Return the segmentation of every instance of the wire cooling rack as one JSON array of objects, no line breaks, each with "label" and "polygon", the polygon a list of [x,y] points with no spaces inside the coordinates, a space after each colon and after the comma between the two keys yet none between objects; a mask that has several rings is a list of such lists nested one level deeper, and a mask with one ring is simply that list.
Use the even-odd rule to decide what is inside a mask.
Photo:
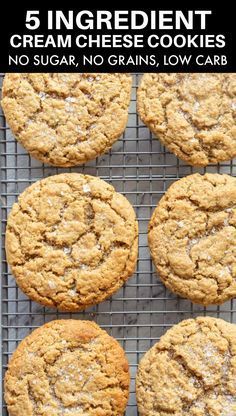
[{"label": "wire cooling rack", "polygon": [[[213,306],[206,308],[192,304],[190,301],[178,298],[167,290],[158,279],[151,261],[147,241],[147,227],[152,211],[171,183],[186,175],[199,171],[200,173],[211,172],[227,173],[236,177],[236,161],[211,166],[205,169],[194,169],[167,152],[157,139],[153,139],[150,131],[141,122],[136,112],[136,93],[140,75],[134,74],[133,79],[132,98],[130,107],[128,124],[123,136],[113,147],[109,153],[81,167],[70,169],[58,169],[43,165],[30,157],[16,141],[7,127],[2,112],[0,116],[1,217],[1,274],[1,334],[2,344],[1,359],[2,379],[9,357],[22,339],[35,328],[51,320],[70,317],[95,321],[117,339],[125,349],[130,365],[132,380],[130,398],[125,416],[138,416],[135,394],[135,375],[138,363],[142,356],[160,337],[171,326],[184,319],[201,315],[220,317],[231,322],[236,322],[236,299],[219,306]],[[110,299],[81,313],[61,313],[43,307],[29,300],[17,287],[10,273],[5,259],[4,242],[5,229],[8,213],[19,194],[32,183],[41,178],[67,171],[80,172],[98,176],[112,184],[117,190],[125,195],[135,208],[139,222],[139,255],[136,273],[119,292]],[[6,408],[1,398],[2,415],[7,416]],[[0,77],[2,83],[3,73]]]}]

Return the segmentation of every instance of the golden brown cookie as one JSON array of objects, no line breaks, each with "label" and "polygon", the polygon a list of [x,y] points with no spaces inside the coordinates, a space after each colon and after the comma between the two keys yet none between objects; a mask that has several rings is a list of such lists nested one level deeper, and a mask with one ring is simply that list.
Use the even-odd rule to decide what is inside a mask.
[{"label": "golden brown cookie", "polygon": [[145,355],[140,362],[136,382],[137,399],[140,416],[236,416],[236,326],[219,319],[207,317],[199,317],[199,318],[186,320],[172,327]]},{"label": "golden brown cookie", "polygon": [[205,166],[211,163],[216,163],[236,157],[236,74],[214,73],[165,73],[161,74],[144,74],[138,92],[138,111],[142,120],[170,151],[188,163],[194,166]]},{"label": "golden brown cookie", "polygon": [[8,123],[14,134],[19,141],[29,152],[33,156],[43,162],[56,166],[66,167],[84,163],[107,151],[123,132],[127,122],[132,80],[130,75],[126,74],[47,73],[29,74],[7,74],[3,83],[3,93],[2,106]]},{"label": "golden brown cookie", "polygon": [[70,311],[81,310],[91,305],[97,304],[116,292],[133,273],[136,265],[138,246],[138,226],[133,208],[124,196],[116,192],[113,187],[99,178],[75,173],[68,173],[49,177],[35,183],[24,191],[19,197],[18,202],[14,204],[8,219],[6,234],[6,251],[9,264],[19,286],[30,298],[47,306]]},{"label": "golden brown cookie", "polygon": [[21,342],[11,359],[5,377],[5,398],[10,416],[120,416],[124,414],[129,394],[129,366],[124,351],[116,340],[110,336],[96,324],[88,321],[70,320],[57,320],[46,324],[34,331]]},{"label": "golden brown cookie", "polygon": [[236,178],[227,175],[211,174],[200,175],[196,174],[186,177],[172,184],[156,208],[149,223],[149,244],[153,261],[164,284],[172,291],[183,297],[204,305],[222,303],[236,296]]}]

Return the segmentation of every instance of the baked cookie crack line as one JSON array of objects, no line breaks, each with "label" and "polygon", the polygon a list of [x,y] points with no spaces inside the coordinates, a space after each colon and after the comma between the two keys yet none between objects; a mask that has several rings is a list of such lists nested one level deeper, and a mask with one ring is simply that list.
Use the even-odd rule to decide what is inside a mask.
[{"label": "baked cookie crack line", "polygon": [[[219,394],[226,396],[229,394],[226,389],[225,383],[227,382],[226,377],[222,378],[218,383],[214,384],[214,386],[208,386],[204,383],[204,379],[200,376],[193,370],[189,367],[186,361],[182,356],[176,354],[175,350],[171,348],[162,348],[159,352],[167,352],[169,359],[174,361],[178,363],[182,367],[185,372],[189,373],[189,375],[195,379],[194,383],[197,383],[197,388],[200,384],[201,389],[197,397],[192,400],[187,400],[183,397],[181,398],[183,405],[182,411],[190,410],[190,408],[202,398],[206,397],[206,394],[213,393],[217,390],[217,387],[221,386],[223,380],[225,380],[224,387],[224,391],[220,390]],[[228,373],[229,367],[229,360],[232,356],[229,349],[229,353],[225,353],[225,357],[227,365],[227,368],[225,369],[225,373]],[[167,413],[169,413],[168,409],[162,408]],[[160,411],[160,405],[155,409]],[[191,338],[191,334],[188,338],[187,339]],[[169,411],[173,414],[174,412]]]},{"label": "baked cookie crack line", "polygon": [[53,307],[56,308],[57,308],[57,304],[54,298],[49,296],[43,295],[40,293],[36,286],[32,286],[27,289],[24,289],[25,293],[30,296],[30,295],[32,292],[37,294],[37,296],[42,300],[40,301],[46,300],[52,303]]},{"label": "baked cookie crack line", "polygon": [[[104,295],[110,296],[133,272],[137,248],[137,225],[132,207],[124,197],[116,193],[114,189],[104,182],[92,177],[90,181],[82,175],[74,174],[68,174],[61,177],[50,178],[43,180],[40,186],[38,182],[32,185],[29,192],[25,191],[19,198],[19,204],[15,204],[8,219],[8,223],[6,247],[10,266],[18,284],[32,298],[42,303],[43,299],[53,298],[55,303],[66,309],[75,308],[76,302],[86,305],[95,302],[97,297],[104,299]],[[113,260],[118,268],[109,274],[109,269]],[[40,292],[45,296],[40,299],[32,294]],[[30,290],[30,286],[37,287],[38,291]],[[52,306],[52,302],[47,302],[45,306]],[[91,280],[91,291],[87,282]],[[32,204],[34,211],[27,207]]]},{"label": "baked cookie crack line", "polygon": [[[39,74],[37,80],[33,74],[8,74],[4,80],[2,105],[10,126],[21,144],[35,157],[43,162],[62,167],[80,165],[108,151],[112,145],[122,134],[127,122],[131,88],[131,76],[127,74],[101,74],[101,77],[85,77],[79,74],[70,74],[64,79],[60,76],[54,78],[46,74]],[[18,94],[12,99],[11,90],[13,82],[19,89]]]},{"label": "baked cookie crack line", "polygon": [[[18,131],[19,133],[25,130],[29,123],[33,122],[37,123],[38,122],[46,124],[49,129],[54,129],[57,133],[57,128],[67,124],[70,119],[70,113],[66,120],[62,123],[57,122],[53,126],[49,124],[48,120],[44,118],[44,122],[37,120],[37,115],[44,111],[42,104],[44,100],[39,96],[40,100],[40,105],[39,109],[32,114],[25,123]],[[76,81],[70,90],[69,94],[64,95],[60,94],[56,91],[52,93],[45,93],[47,97],[44,98],[50,98],[58,100],[66,101],[67,99],[71,97],[76,100],[79,99],[73,93],[73,88],[81,81]],[[87,108],[88,114],[96,118],[96,120],[91,121],[91,124],[86,127],[86,130],[90,130],[91,126],[97,123],[104,113],[108,111],[111,105],[115,98],[119,98],[119,93],[117,93],[105,108],[103,103],[100,108],[104,108],[102,114],[98,115],[94,114],[89,108]],[[39,95],[39,94],[30,78],[26,77],[25,80],[30,84],[36,95]],[[103,135],[107,139],[106,144],[109,142],[110,138],[108,134],[104,130]],[[83,90],[85,89],[80,89],[84,96],[88,97],[88,93]],[[95,101],[93,95],[89,94],[89,100]],[[58,146],[56,141],[53,148],[49,151],[51,152]],[[75,146],[77,143],[72,144],[63,146],[66,147]],[[85,143],[89,143],[90,140],[88,136]],[[65,155],[65,157],[69,155],[69,150]],[[125,110],[125,106],[123,103],[123,109]],[[90,135],[87,131],[86,136]],[[80,143],[82,142],[79,138],[78,141]],[[47,153],[44,154],[47,156]]]},{"label": "baked cookie crack line", "polygon": [[[64,243],[53,243],[49,240],[47,236],[48,230],[46,230],[42,233],[43,239],[39,242],[46,246],[51,247],[56,249],[64,249]],[[63,216],[67,208],[74,202],[78,200],[78,197],[73,197],[73,201],[68,202],[64,204],[60,211],[60,217],[56,223],[52,226],[53,228],[60,224]],[[74,244],[79,242],[84,236],[92,232],[96,235],[97,234],[93,231],[94,223],[90,219],[87,215],[87,220],[90,220],[88,226],[89,224],[89,229],[82,233],[72,245],[72,250]],[[114,241],[111,248],[120,247],[124,247],[128,248],[129,246],[127,243],[119,241]],[[124,223],[127,222],[126,218],[121,216],[119,212],[115,208],[111,207],[111,202],[110,204],[106,199],[105,203],[109,205],[111,210],[122,219]],[[33,254],[25,253],[25,260],[28,261],[32,258],[39,256],[38,254]],[[19,237],[21,243],[21,235],[13,226],[9,226],[10,230]],[[27,211],[27,215],[32,222],[40,223],[39,217],[33,219],[31,216],[29,211]],[[93,211],[93,218],[95,214],[92,206],[92,202],[89,202],[90,209],[89,212]],[[93,197],[92,200],[99,200],[104,203],[104,199],[97,197]],[[102,232],[98,237],[96,238],[100,238],[102,236]],[[19,202],[19,204],[21,209],[23,208]]]},{"label": "baked cookie crack line", "polygon": [[[205,92],[204,81],[207,86],[208,80],[204,80],[204,74],[198,77],[192,74],[174,74],[169,84],[168,81],[167,74],[150,76],[150,74],[145,74],[141,82],[138,92],[138,111],[143,121],[151,130],[159,140],[178,156],[193,165],[199,166],[200,165],[205,166],[210,163],[215,163],[233,158],[234,152],[233,144],[236,140],[233,120],[236,114],[233,100],[234,96],[233,75],[230,79],[227,73],[220,76],[216,74],[209,75],[209,95]],[[183,131],[181,140],[181,130],[177,131],[175,127],[179,121],[179,126]],[[229,84],[231,82],[230,87],[225,88],[224,83]],[[194,78],[191,85],[190,75]],[[157,109],[156,113],[152,108]]]}]

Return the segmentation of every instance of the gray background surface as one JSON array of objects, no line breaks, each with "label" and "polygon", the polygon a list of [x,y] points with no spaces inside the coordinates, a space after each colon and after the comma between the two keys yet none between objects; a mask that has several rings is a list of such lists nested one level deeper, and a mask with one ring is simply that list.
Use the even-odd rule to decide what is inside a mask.
[{"label": "gray background surface", "polygon": [[[171,183],[177,179],[197,171],[204,173],[204,171],[226,173],[236,176],[236,161],[210,166],[206,169],[194,169],[167,152],[157,139],[153,139],[148,129],[141,122],[136,113],[136,91],[140,75],[134,75],[131,104],[128,125],[122,138],[117,141],[109,153],[81,167],[70,169],[58,169],[43,165],[29,156],[15,140],[10,131],[6,126],[4,116],[0,114],[0,162],[1,184],[1,228],[2,232],[1,249],[1,326],[2,346],[1,357],[3,374],[6,368],[9,357],[20,341],[35,328],[51,320],[61,318],[78,318],[94,320],[118,340],[126,351],[130,364],[132,380],[130,398],[126,416],[138,416],[135,394],[135,375],[138,363],[143,354],[174,324],[184,319],[201,315],[220,317],[228,321],[236,322],[236,299],[219,306],[213,306],[206,308],[192,304],[190,301],[178,298],[167,290],[158,279],[151,261],[147,241],[147,227],[152,211]],[[136,273],[119,292],[110,299],[82,313],[61,313],[45,308],[31,301],[17,288],[6,264],[4,248],[4,237],[7,214],[19,194],[30,184],[41,178],[67,171],[80,172],[98,176],[112,184],[116,190],[124,194],[134,206],[139,222],[139,256]],[[4,404],[1,404],[3,416],[7,415]]]}]

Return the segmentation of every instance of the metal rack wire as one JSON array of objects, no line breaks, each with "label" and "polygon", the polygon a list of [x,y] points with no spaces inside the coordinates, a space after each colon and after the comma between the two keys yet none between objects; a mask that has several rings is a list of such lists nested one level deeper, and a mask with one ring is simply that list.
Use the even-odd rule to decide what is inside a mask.
[{"label": "metal rack wire", "polygon": [[[183,319],[200,315],[208,315],[222,318],[228,321],[236,322],[236,299],[219,306],[213,306],[206,308],[192,304],[190,301],[178,298],[165,289],[157,278],[151,261],[147,243],[147,225],[152,211],[171,183],[180,178],[196,171],[203,173],[206,171],[224,173],[236,176],[236,161],[211,166],[205,169],[194,169],[179,160],[162,146],[158,140],[153,140],[150,132],[140,121],[136,112],[136,92],[140,75],[134,74],[134,78],[128,124],[123,136],[113,147],[109,153],[81,167],[70,169],[58,169],[43,165],[30,157],[15,140],[5,122],[4,116],[0,112],[0,162],[1,196],[1,275],[1,300],[0,304],[2,349],[1,354],[1,363],[2,379],[10,356],[21,340],[35,328],[53,319],[74,317],[80,319],[94,320],[119,341],[126,351],[130,364],[132,381],[130,398],[126,416],[137,416],[135,393],[135,373],[140,358],[160,337],[170,327]],[[119,292],[110,299],[81,313],[61,313],[41,306],[31,301],[18,289],[6,263],[4,247],[4,236],[8,212],[20,193],[29,185],[39,179],[64,171],[75,171],[98,176],[114,185],[115,189],[124,194],[134,206],[139,222],[139,255],[136,273]],[[7,412],[1,395],[2,415],[6,416]],[[1,83],[4,74],[0,74]]]}]

